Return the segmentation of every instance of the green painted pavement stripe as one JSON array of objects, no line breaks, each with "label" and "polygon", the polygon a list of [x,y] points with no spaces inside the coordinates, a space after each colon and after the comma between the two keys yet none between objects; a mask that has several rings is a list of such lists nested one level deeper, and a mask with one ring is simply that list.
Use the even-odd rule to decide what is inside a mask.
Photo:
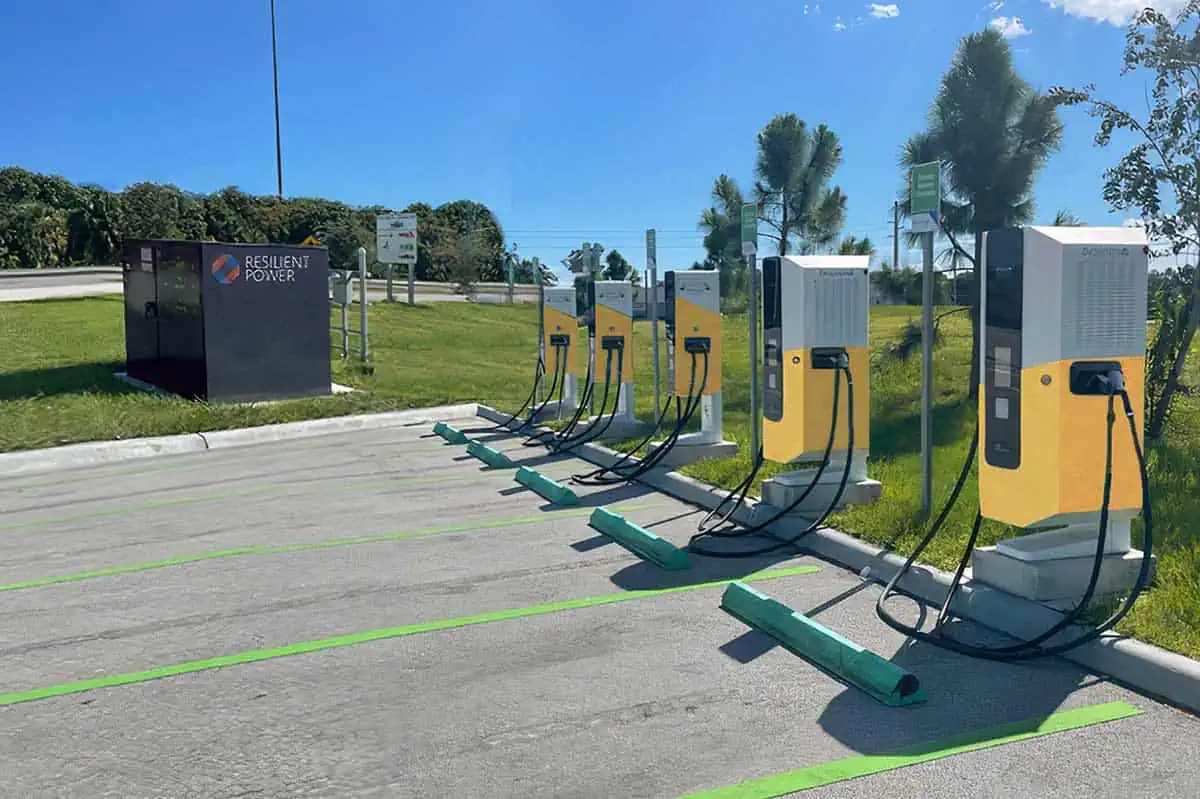
[{"label": "green painted pavement stripe", "polygon": [[[17,591],[52,585],[166,568],[219,559],[246,556],[302,552],[398,541],[449,534],[502,528],[565,517],[579,517],[589,515],[590,508],[543,512],[531,515],[373,535],[275,545],[251,545],[243,547],[184,555],[153,561],[121,565],[33,579],[0,585],[0,592]],[[623,504],[617,503],[611,506],[628,511],[651,508],[663,504],[657,502]]]},{"label": "green painted pavement stripe", "polygon": [[[332,479],[342,486],[359,480],[358,489],[369,489],[373,487],[383,487],[443,483],[510,481],[509,473],[499,474],[472,472],[464,475],[421,475],[409,477],[384,478],[373,475],[364,475],[348,478],[323,478],[285,484],[268,484],[210,492],[198,496],[151,500],[139,503],[68,515],[25,520],[0,524],[0,532],[30,529],[110,517],[154,509],[185,506],[267,493],[308,493],[311,489],[302,488],[304,483],[327,483]],[[29,511],[14,511],[18,513]]]},{"label": "green painted pavement stripe", "polygon": [[[186,674],[258,662],[285,657],[438,631],[555,613],[628,601],[643,598],[724,586],[732,582],[733,578],[658,589],[635,590],[549,603],[468,616],[462,616],[396,627],[378,629],[271,648],[250,651],[133,672],[118,674],[24,691],[0,694],[0,707],[112,687],[134,684]],[[744,583],[820,572],[823,568],[814,564],[766,571],[741,578]]]},{"label": "green painted pavement stripe", "polygon": [[681,799],[769,799],[849,780],[966,753],[1139,715],[1143,712],[1123,701],[1114,701],[964,733],[936,741],[909,747],[888,755],[860,755],[715,789],[689,794]]}]

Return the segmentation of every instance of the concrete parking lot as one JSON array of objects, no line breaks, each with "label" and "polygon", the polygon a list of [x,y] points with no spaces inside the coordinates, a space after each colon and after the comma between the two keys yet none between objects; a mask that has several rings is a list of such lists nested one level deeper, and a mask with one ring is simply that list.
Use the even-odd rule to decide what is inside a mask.
[{"label": "concrete parking lot", "polygon": [[[670,574],[645,563],[588,528],[588,513],[602,504],[682,545],[700,520],[696,510],[642,487],[580,488],[581,506],[555,507],[419,425],[151,459],[7,479],[0,492],[0,746],[6,795],[69,797],[399,796],[404,797],[670,797],[740,785],[730,796],[805,795],[823,797],[1107,797],[1200,795],[1200,729],[1193,718],[1056,660],[1017,666],[971,660],[904,641],[874,617],[876,588],[837,566],[799,555],[770,561],[705,563]],[[929,697],[924,704],[891,709],[832,678],[718,609],[723,581],[755,574],[751,585],[918,674]],[[1065,713],[1114,702],[1129,703],[1114,721],[1005,743],[1005,737]],[[550,456],[509,436],[481,434],[490,444],[560,480],[589,466],[568,456]],[[937,755],[927,763],[871,774],[887,763],[873,756],[918,750]],[[944,758],[966,740],[993,746]],[[487,423],[466,419],[451,423],[466,430]],[[772,785],[750,782],[786,772]]]}]

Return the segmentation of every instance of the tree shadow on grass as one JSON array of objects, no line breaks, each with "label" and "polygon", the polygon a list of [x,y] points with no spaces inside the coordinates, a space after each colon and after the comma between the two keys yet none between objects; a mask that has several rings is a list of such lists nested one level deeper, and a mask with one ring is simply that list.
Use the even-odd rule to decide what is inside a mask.
[{"label": "tree shadow on grass", "polygon": [[[891,457],[919,452],[921,447],[920,412],[893,412],[885,409],[871,419],[870,438],[871,455]],[[967,437],[971,421],[977,413],[977,401],[965,396],[952,401],[935,404],[933,411],[933,446],[942,446],[952,444]]]},{"label": "tree shadow on grass", "polygon": [[114,361],[76,364],[12,372],[0,373],[0,400],[12,400],[46,396],[92,393],[115,395],[143,393],[140,389],[120,381],[114,374],[124,370],[124,363]]}]

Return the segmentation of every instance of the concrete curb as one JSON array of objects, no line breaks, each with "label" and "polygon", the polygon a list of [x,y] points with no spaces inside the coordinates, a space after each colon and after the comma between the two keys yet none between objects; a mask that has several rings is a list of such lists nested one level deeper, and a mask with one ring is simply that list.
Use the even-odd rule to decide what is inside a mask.
[{"label": "concrete curb", "polygon": [[[1109,634],[1061,656],[1098,674],[1102,674],[1144,693],[1200,714],[1200,662],[1133,639]],[[1024,639],[1033,638],[1062,618],[1062,614],[1046,606],[987,587],[966,585],[960,589],[953,607],[958,614],[999,632]],[[837,530],[825,527],[804,538],[804,549],[826,560],[856,572],[873,581],[887,583],[906,560]],[[725,491],[676,472],[666,472],[660,466],[639,478],[640,482],[687,503],[708,509],[714,508],[725,495]],[[952,581],[952,574],[918,564],[898,583],[900,591],[940,608]],[[573,449],[573,453],[599,466],[608,466],[620,459],[620,454],[603,446],[587,443]],[[794,535],[800,529],[801,521],[788,519],[772,525],[772,531],[782,536]],[[759,503],[749,499],[733,518],[740,523],[751,523]],[[479,404],[479,416],[499,423],[508,418],[489,407]],[[1078,630],[1050,640],[1048,645],[1067,640],[1078,634]]]},{"label": "concrete curb", "polygon": [[478,405],[470,403],[385,413],[336,417],[248,428],[115,441],[91,442],[37,450],[0,454],[0,477],[69,469],[125,460],[243,446],[354,431],[418,425],[473,416]]}]

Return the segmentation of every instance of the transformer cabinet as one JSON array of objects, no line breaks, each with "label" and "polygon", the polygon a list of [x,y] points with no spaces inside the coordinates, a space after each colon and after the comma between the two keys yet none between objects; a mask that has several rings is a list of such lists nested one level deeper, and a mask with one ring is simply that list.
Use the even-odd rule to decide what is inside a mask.
[{"label": "transformer cabinet", "polygon": [[[985,232],[983,240],[979,413],[979,510],[984,517],[1038,532],[975,551],[975,578],[1034,600],[1057,600],[1078,596],[1087,584],[1096,550],[1105,474],[1108,395],[1114,382],[1125,384],[1140,439],[1144,412],[1148,243],[1143,229],[1124,227],[1028,227]],[[1104,565],[1096,596],[1126,590],[1140,565],[1140,553],[1131,549],[1130,523],[1141,511],[1142,497],[1139,464],[1119,397],[1112,441],[1112,477]]]},{"label": "transformer cabinet", "polygon": [[[802,513],[829,506],[848,463],[850,471],[840,504],[862,504],[879,498],[881,485],[866,476],[869,449],[870,391],[868,335],[869,319],[869,256],[816,255],[812,256],[772,256],[763,259],[763,325],[764,331],[763,460],[784,464],[802,464],[813,468],[785,473],[763,483],[763,498],[769,505],[790,507],[804,491],[809,495],[795,510]],[[850,390],[846,370],[852,377],[854,441],[850,451]],[[835,379],[839,381],[835,404]]]},{"label": "transformer cabinet", "polygon": [[171,240],[125,240],[122,251],[128,377],[167,392],[215,403],[266,401],[329,395],[332,389],[330,338],[328,249],[280,245],[249,245]]}]

